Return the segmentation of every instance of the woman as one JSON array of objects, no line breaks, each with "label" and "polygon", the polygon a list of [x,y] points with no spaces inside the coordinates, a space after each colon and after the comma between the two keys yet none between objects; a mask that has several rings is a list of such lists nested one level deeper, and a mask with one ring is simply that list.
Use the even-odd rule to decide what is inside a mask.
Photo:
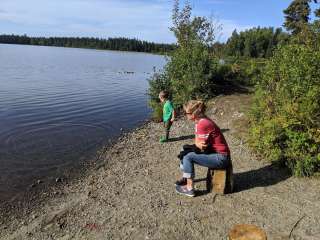
[{"label": "woman", "polygon": [[230,158],[230,151],[225,139],[219,127],[210,119],[205,114],[205,104],[201,101],[192,100],[183,106],[188,119],[195,122],[195,145],[198,150],[187,154],[183,157],[181,168],[183,172],[182,179],[176,182],[176,191],[181,194],[193,197],[195,196],[193,183],[194,175],[194,164],[196,164],[213,169],[222,169],[227,168],[231,161]]}]

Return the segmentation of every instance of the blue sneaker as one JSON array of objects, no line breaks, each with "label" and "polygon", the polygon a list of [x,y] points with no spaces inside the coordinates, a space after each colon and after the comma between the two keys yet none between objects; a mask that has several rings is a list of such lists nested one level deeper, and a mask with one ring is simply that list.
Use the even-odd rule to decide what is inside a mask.
[{"label": "blue sneaker", "polygon": [[176,192],[180,194],[185,195],[190,197],[194,197],[195,195],[193,188],[192,190],[188,190],[187,187],[188,186],[183,185],[185,186],[177,185],[176,188]]}]

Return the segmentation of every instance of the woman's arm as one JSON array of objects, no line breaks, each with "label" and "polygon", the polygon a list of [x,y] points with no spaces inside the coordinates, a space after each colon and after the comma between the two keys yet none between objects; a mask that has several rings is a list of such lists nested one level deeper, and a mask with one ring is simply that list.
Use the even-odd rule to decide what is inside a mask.
[{"label": "woman's arm", "polygon": [[208,145],[204,139],[195,138],[195,144],[199,149],[203,151],[204,150],[206,149]]}]

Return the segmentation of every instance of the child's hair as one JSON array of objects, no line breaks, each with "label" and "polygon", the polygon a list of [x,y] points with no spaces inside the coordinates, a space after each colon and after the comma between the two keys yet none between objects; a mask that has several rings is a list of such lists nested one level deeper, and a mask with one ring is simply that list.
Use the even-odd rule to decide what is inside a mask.
[{"label": "child's hair", "polygon": [[164,99],[168,99],[169,97],[169,92],[164,90],[165,91],[161,91],[159,94],[160,97]]},{"label": "child's hair", "polygon": [[206,107],[204,102],[200,100],[190,100],[183,106],[184,110],[188,113],[192,113],[194,116],[199,117],[205,117],[205,113]]}]

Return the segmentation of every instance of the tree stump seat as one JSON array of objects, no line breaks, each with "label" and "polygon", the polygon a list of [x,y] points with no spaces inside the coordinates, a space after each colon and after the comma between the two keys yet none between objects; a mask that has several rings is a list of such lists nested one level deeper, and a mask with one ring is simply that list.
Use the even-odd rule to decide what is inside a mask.
[{"label": "tree stump seat", "polygon": [[206,179],[207,187],[207,192],[211,192],[212,188],[215,193],[223,195],[228,193],[232,193],[233,189],[233,168],[231,163],[226,169],[211,169],[209,168],[207,172],[207,181]]}]

